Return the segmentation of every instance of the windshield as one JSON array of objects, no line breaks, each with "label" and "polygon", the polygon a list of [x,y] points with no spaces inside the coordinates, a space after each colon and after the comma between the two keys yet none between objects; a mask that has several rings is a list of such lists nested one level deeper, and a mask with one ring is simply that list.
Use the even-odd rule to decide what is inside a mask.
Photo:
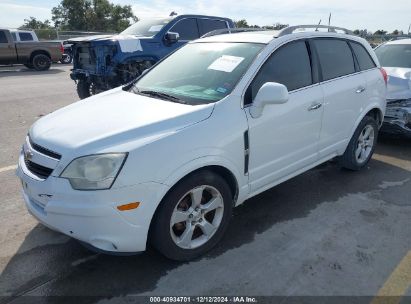
[{"label": "windshield", "polygon": [[392,44],[390,45],[383,45],[377,48],[375,52],[380,62],[382,67],[392,67],[411,68],[411,44]]},{"label": "windshield", "polygon": [[166,94],[185,103],[193,105],[216,102],[231,93],[237,83],[245,73],[256,56],[264,46],[263,44],[249,43],[193,43],[188,44],[171,55],[159,64],[154,67],[135,84],[131,91],[137,93],[152,92]]},{"label": "windshield", "polygon": [[162,28],[172,20],[171,18],[164,18],[162,19],[157,19],[141,20],[132,25],[122,32],[121,33],[121,34],[126,35],[135,35],[140,36],[151,37],[158,33]]}]

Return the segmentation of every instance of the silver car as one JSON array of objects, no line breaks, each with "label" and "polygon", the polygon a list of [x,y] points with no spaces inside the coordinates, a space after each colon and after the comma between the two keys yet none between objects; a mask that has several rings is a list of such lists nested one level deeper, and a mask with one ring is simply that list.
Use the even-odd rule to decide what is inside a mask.
[{"label": "silver car", "polygon": [[411,139],[411,39],[400,39],[383,44],[375,49],[378,58],[382,66],[388,74],[387,101],[387,107],[382,131],[387,133],[404,135]]}]

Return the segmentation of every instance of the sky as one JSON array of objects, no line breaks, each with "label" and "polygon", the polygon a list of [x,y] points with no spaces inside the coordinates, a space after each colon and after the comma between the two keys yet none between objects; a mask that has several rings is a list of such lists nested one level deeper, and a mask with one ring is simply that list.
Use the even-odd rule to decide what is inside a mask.
[{"label": "sky", "polygon": [[[133,11],[137,17],[144,19],[156,16],[167,16],[172,10],[179,14],[190,13],[223,16],[231,18],[235,20],[246,19],[249,24],[270,25],[278,22],[291,25],[300,24],[317,24],[321,18],[323,24],[328,24],[328,14],[332,13],[332,25],[344,27],[350,29],[367,29],[372,32],[381,29],[391,32],[396,29],[407,32],[411,21],[411,0],[405,0],[289,0],[140,0],[111,0],[114,4],[132,5]],[[32,16],[40,20],[51,19],[51,8],[59,4],[60,0],[0,0],[0,27],[17,27],[23,24],[25,18]]]}]

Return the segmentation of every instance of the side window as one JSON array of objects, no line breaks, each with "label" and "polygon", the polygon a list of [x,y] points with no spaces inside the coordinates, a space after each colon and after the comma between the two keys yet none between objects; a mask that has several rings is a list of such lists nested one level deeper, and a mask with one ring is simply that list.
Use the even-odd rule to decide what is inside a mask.
[{"label": "side window", "polygon": [[26,33],[23,32],[19,33],[20,40],[23,41],[33,41],[33,38],[31,33]]},{"label": "side window", "polygon": [[226,22],[221,20],[205,19],[198,19],[199,26],[200,32],[200,36],[201,36],[212,31],[220,29],[224,29],[227,28],[227,24]]},{"label": "side window", "polygon": [[293,42],[281,47],[270,56],[261,68],[248,89],[246,95],[246,105],[252,102],[261,86],[267,82],[276,82],[285,85],[289,91],[301,88],[313,84],[310,59],[305,41],[300,41],[296,42]]},{"label": "side window", "polygon": [[171,32],[175,32],[179,33],[180,37],[180,40],[193,40],[199,38],[199,33],[196,19],[192,18],[188,18],[190,19],[184,19],[177,22],[170,30]]},{"label": "side window", "polygon": [[0,31],[0,43],[8,43],[8,40],[4,31]]},{"label": "side window", "polygon": [[349,42],[353,50],[359,64],[361,71],[362,71],[370,69],[377,67],[375,63],[368,52],[363,46],[358,43],[353,42]]},{"label": "side window", "polygon": [[319,57],[323,78],[324,81],[336,78],[342,76],[350,74],[355,73],[355,67],[353,55],[349,46],[347,42],[343,40],[331,39],[315,39],[314,42]]}]

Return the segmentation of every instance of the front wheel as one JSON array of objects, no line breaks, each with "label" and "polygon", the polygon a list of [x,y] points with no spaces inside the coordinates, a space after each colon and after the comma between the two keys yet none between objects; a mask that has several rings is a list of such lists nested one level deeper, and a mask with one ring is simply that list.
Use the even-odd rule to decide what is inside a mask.
[{"label": "front wheel", "polygon": [[150,241],[157,250],[170,259],[181,261],[187,261],[199,257],[215,246],[222,237],[228,225],[232,213],[233,201],[230,188],[223,178],[209,171],[201,171],[191,175],[179,182],[166,196],[163,200],[154,218],[150,232]]},{"label": "front wheel", "polygon": [[377,141],[378,133],[378,127],[377,123],[373,117],[365,116],[357,128],[345,152],[339,159],[339,161],[342,167],[352,170],[357,171],[361,169],[367,165],[372,156],[374,152]]},{"label": "front wheel", "polygon": [[84,79],[82,79],[77,82],[77,92],[80,99],[84,99],[97,94],[103,92],[104,90],[98,87],[94,82],[90,82]]}]

